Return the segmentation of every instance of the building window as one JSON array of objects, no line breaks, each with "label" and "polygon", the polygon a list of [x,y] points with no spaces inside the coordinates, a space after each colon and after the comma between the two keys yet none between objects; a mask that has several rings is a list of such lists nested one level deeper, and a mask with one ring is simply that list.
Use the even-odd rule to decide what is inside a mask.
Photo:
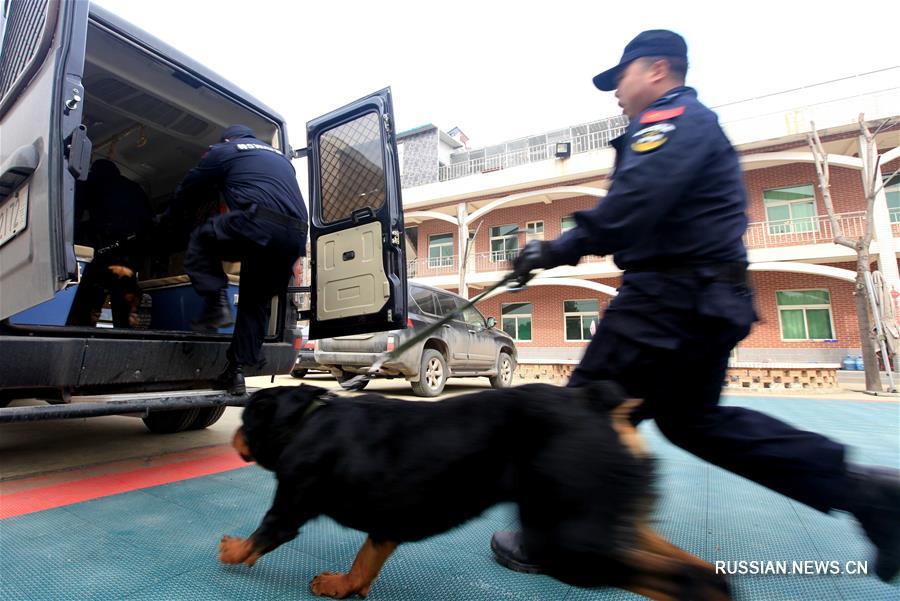
[{"label": "building window", "polygon": [[518,341],[532,341],[532,303],[504,303],[501,307],[501,313],[502,329],[514,339]]},{"label": "building window", "polygon": [[518,253],[518,225],[507,225],[495,226],[490,228],[491,262],[502,261],[510,261],[515,259]]},{"label": "building window", "polygon": [[783,340],[828,340],[833,339],[833,326],[830,305],[830,293],[826,290],[795,290],[791,291],[777,291],[776,294]]},{"label": "building window", "polygon": [[884,188],[891,223],[900,223],[900,173],[891,178],[885,177]]},{"label": "building window", "polygon": [[429,236],[428,261],[429,268],[444,267],[448,267],[453,265],[453,234],[438,234]]},{"label": "building window", "polygon": [[575,219],[573,215],[570,215],[562,217],[561,222],[561,232],[565,232],[575,227],[576,223]]},{"label": "building window", "polygon": [[769,234],[773,235],[806,232],[810,232],[816,229],[816,211],[814,189],[812,185],[799,186],[767,190],[763,192]]},{"label": "building window", "polygon": [[526,237],[525,235],[526,242],[532,240],[544,240],[544,221],[534,221],[526,223]]},{"label": "building window", "polygon": [[596,328],[596,323],[599,317],[599,300],[571,300],[564,303],[565,341],[581,341],[590,340],[592,336],[591,328],[593,323]]}]

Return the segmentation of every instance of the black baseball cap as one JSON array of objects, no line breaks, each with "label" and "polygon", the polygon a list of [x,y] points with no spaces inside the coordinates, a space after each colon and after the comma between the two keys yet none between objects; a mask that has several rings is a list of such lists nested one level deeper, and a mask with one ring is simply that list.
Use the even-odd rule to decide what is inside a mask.
[{"label": "black baseball cap", "polygon": [[253,130],[246,126],[237,124],[236,125],[232,125],[226,128],[221,135],[220,142],[223,142],[227,139],[234,139],[248,137],[254,137],[254,133]]},{"label": "black baseball cap", "polygon": [[617,88],[616,78],[631,62],[638,58],[648,56],[661,56],[682,58],[687,61],[687,48],[685,40],[678,34],[668,30],[649,30],[640,33],[630,42],[626,45],[622,57],[617,65],[595,76],[592,83],[599,89],[605,91],[611,91]]}]

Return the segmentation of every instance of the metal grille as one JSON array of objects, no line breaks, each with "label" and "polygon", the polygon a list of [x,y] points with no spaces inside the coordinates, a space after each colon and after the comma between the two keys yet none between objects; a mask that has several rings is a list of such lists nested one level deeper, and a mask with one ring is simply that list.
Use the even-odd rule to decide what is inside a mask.
[{"label": "metal grille", "polygon": [[324,132],[320,137],[321,184],[323,220],[327,223],[349,218],[354,212],[368,207],[377,212],[384,204],[386,198],[380,127],[378,113],[367,113],[359,118]]},{"label": "metal grille", "polygon": [[7,19],[0,57],[0,100],[5,97],[19,77],[26,69],[37,51],[47,17],[48,0],[11,0]]}]

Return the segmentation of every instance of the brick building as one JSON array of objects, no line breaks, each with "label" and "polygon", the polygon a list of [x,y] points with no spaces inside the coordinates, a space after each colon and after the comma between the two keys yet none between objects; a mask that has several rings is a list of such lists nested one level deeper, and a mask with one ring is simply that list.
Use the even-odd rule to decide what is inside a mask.
[{"label": "brick building", "polygon": [[[900,177],[888,178],[900,165],[900,67],[716,108],[725,131],[742,156],[748,197],[749,226],[746,237],[760,321],[736,351],[736,359],[743,362],[839,362],[845,356],[861,353],[853,294],[856,256],[852,250],[835,244],[806,139],[810,121],[814,120],[830,158],[831,190],[835,212],[847,237],[862,233],[866,206],[862,186],[858,114],[864,113],[871,130],[882,126],[876,137],[885,187],[876,200],[871,264],[882,271],[889,286],[900,293],[896,256],[900,243]],[[572,224],[571,213],[591,207],[602,197],[614,158],[608,142],[626,127],[623,117],[615,117],[473,150],[453,145],[454,139],[430,125],[401,134],[404,209],[408,238],[409,277],[469,296],[500,278],[528,239],[553,239]],[[595,320],[603,312],[620,281],[621,272],[609,258],[585,257],[579,265],[546,271],[524,292],[498,294],[479,303],[480,310],[517,338],[521,362],[572,363],[581,356]],[[414,159],[417,146],[431,153],[427,161]],[[423,164],[437,169],[429,174],[421,171]]]}]

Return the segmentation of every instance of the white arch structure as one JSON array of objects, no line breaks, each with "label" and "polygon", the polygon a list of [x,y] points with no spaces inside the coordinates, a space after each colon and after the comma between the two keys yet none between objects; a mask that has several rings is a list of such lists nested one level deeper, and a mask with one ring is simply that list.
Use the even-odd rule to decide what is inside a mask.
[{"label": "white arch structure", "polygon": [[[562,277],[535,277],[527,284],[530,286],[567,286],[583,288],[595,291],[613,297],[617,295],[617,290],[610,286],[593,281],[576,278]],[[509,291],[504,288],[500,288],[485,296],[483,300]]]},{"label": "white arch structure", "polygon": [[[850,283],[854,283],[856,279],[856,271],[824,265],[793,262],[760,262],[750,264],[749,271],[766,271],[817,275],[831,278]],[[529,282],[528,286],[568,286],[588,289],[612,297],[617,296],[617,290],[613,287],[590,280],[567,277],[536,277]],[[506,289],[498,289],[485,296],[484,300],[506,292]]]}]

